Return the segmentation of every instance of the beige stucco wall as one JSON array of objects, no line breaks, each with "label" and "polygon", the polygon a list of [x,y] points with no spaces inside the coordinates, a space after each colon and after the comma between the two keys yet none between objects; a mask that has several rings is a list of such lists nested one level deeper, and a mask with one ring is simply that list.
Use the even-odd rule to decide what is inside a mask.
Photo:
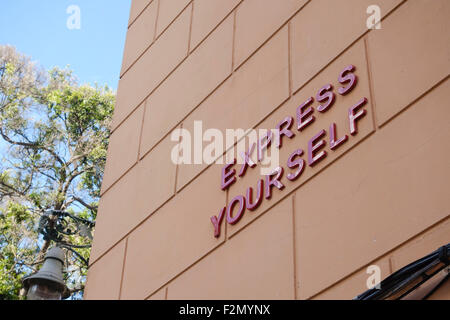
[{"label": "beige stucco wall", "polygon": [[[375,264],[381,268],[382,278],[450,241],[450,107],[450,0],[280,0],[133,0],[105,173],[85,295],[90,299],[349,299],[366,290],[366,267]],[[292,182],[283,177],[284,190],[273,189],[271,199],[265,199],[255,211],[246,210],[240,222],[232,225],[222,220],[220,237],[216,238],[210,217],[215,215],[237,195],[245,195],[248,186],[256,187],[260,172],[252,167],[225,192],[220,187],[222,165],[176,165],[171,160],[171,151],[176,143],[169,139],[173,130],[180,127],[193,131],[194,121],[203,120],[203,128],[272,128],[287,115],[296,118],[296,108],[328,82],[339,89],[338,75],[347,65],[354,65],[358,81],[356,87],[345,96],[337,94],[334,105],[324,113],[315,112],[315,121],[291,139],[284,138],[279,158],[283,167],[293,150],[300,148],[307,152],[309,140],[322,129],[326,130],[327,156],[313,167],[306,165],[301,177]],[[366,115],[357,121],[358,133],[350,136],[348,109],[362,98],[367,98]],[[380,29],[369,30],[366,25],[368,5],[379,4],[383,18]],[[336,122],[338,137],[347,134],[349,139],[334,151],[328,148],[329,126]]]}]

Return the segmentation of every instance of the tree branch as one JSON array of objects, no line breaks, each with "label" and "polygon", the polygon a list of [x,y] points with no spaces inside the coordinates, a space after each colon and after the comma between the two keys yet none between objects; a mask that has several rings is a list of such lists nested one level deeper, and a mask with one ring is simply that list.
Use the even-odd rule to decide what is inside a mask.
[{"label": "tree branch", "polygon": [[37,143],[28,143],[17,141],[12,140],[10,137],[5,134],[2,127],[0,125],[0,134],[6,142],[7,142],[13,145],[23,146],[23,147],[35,149],[40,149],[46,151],[52,155],[62,166],[65,166],[65,162],[53,151],[49,149],[44,146],[40,145]]},{"label": "tree branch", "polygon": [[93,206],[88,204],[80,198],[76,197],[77,196],[72,196],[73,200],[77,201],[78,202],[84,206],[85,207],[91,210],[91,211],[95,211],[96,212],[98,208],[98,206]]}]

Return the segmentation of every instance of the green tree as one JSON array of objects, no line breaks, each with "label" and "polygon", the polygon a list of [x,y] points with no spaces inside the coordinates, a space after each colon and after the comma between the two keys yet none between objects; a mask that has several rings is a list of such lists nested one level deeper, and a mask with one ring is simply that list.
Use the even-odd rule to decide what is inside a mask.
[{"label": "green tree", "polygon": [[[38,229],[39,221],[46,211],[52,209],[70,212],[73,216],[95,221],[100,188],[106,156],[109,134],[109,126],[115,102],[115,93],[107,87],[79,85],[70,70],[55,68],[47,72],[11,46],[0,46],[0,139],[0,245],[0,299],[16,299],[20,297],[21,280],[24,276],[36,271],[52,241],[39,235]],[[66,277],[73,294],[78,297],[82,296],[87,268],[73,252],[67,250],[66,259]],[[90,244],[90,237],[75,234],[66,236],[65,241],[79,245]],[[85,259],[89,258],[89,249],[81,249],[77,252]],[[49,220],[55,222],[55,217],[51,216]]]}]

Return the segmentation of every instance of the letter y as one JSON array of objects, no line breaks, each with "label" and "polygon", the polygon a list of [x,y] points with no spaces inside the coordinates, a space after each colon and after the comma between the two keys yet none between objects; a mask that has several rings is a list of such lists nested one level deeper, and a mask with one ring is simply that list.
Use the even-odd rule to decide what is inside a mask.
[{"label": "letter y", "polygon": [[212,223],[214,227],[214,235],[217,239],[220,235],[220,233],[221,223],[223,219],[226,208],[227,207],[223,207],[218,217],[214,216],[213,216],[210,218]]}]

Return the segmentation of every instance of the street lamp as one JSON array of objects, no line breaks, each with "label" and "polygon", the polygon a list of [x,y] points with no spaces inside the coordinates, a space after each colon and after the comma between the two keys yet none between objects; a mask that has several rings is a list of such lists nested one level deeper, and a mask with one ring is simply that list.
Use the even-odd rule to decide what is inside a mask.
[{"label": "street lamp", "polygon": [[68,298],[70,295],[70,291],[67,287],[63,278],[64,256],[63,248],[71,251],[87,268],[88,262],[76,249],[90,248],[91,244],[77,245],[67,242],[68,236],[78,235],[92,240],[91,230],[95,225],[95,223],[78,217],[66,212],[58,210],[49,210],[42,215],[39,222],[38,232],[43,235],[44,241],[52,241],[58,244],[46,253],[43,266],[39,271],[34,274],[24,278],[22,282],[27,295],[27,300],[59,300]]},{"label": "street lamp", "polygon": [[64,253],[62,249],[58,247],[52,247],[47,253],[42,268],[36,273],[23,279],[23,284],[26,291],[27,289],[27,300],[61,300],[69,297],[69,291],[63,279]]}]

